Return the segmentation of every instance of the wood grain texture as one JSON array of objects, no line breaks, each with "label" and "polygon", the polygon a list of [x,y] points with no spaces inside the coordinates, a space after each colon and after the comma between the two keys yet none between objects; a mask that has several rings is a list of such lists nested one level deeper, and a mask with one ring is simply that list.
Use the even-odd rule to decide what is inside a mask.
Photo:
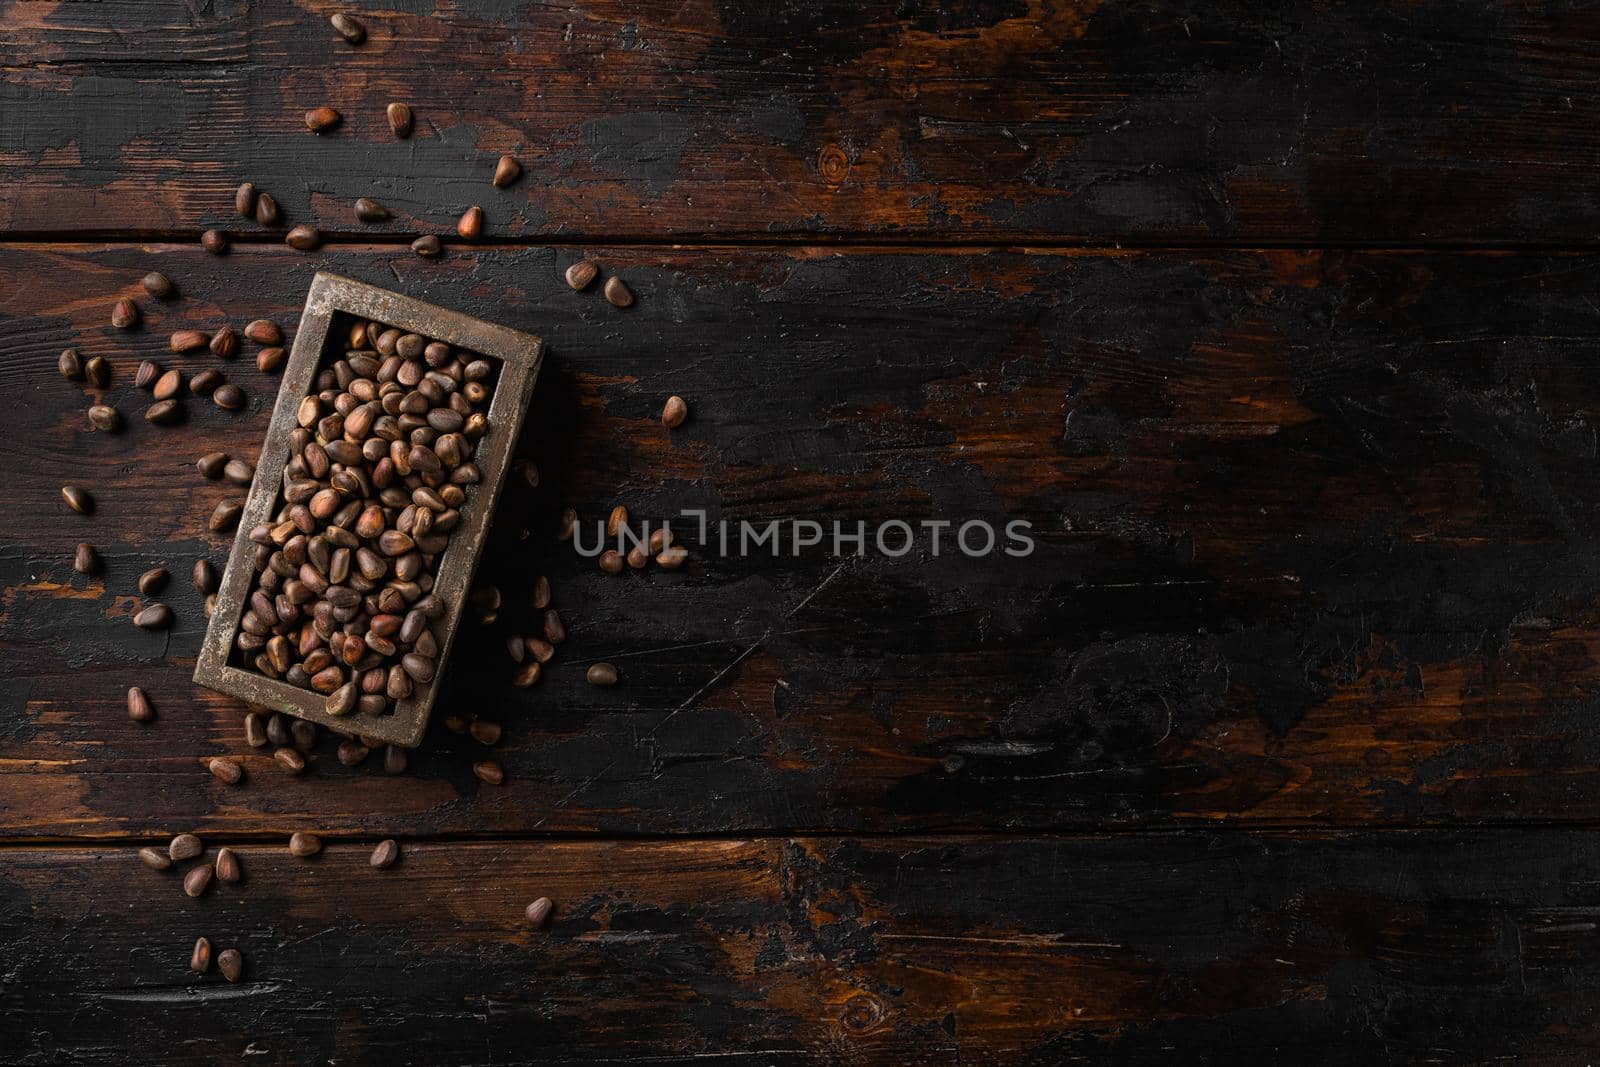
[{"label": "wood grain texture", "polygon": [[[597,237],[836,235],[1172,240],[1593,243],[1600,222],[1593,172],[1600,161],[1600,95],[1591,71],[1600,23],[1580,6],[1551,1],[1511,5],[1426,2],[1387,5],[1095,2],[858,3],[719,0],[545,4],[405,1],[362,13],[370,39],[352,49],[327,26],[334,6],[315,0],[192,4],[18,2],[0,19],[0,230],[39,234],[175,233],[234,224],[231,189],[247,177],[277,196],[291,220],[347,232],[355,198],[375,195],[400,213],[390,231],[446,229],[470,203],[484,204],[492,234]],[[417,136],[396,143],[382,117],[392,98],[415,106]],[[339,132],[313,138],[301,122],[305,110],[327,103],[348,116]],[[499,153],[518,153],[528,176],[504,193],[488,185]]]},{"label": "wood grain texture", "polygon": [[[1591,1062],[1597,1054],[1600,609],[1596,249],[1600,20],[1579,4],[1067,2],[392,0],[356,49],[334,36],[322,0],[0,2],[0,506],[0,1063],[879,1064]],[[194,371],[218,361],[164,350],[169,332],[269,316],[290,326],[315,269],[333,270],[544,336],[552,351],[518,451],[543,472],[500,507],[482,573],[506,594],[499,622],[467,630],[450,664],[440,712],[505,724],[493,749],[436,724],[403,775],[341,766],[324,736],[301,778],[243,742],[240,704],[190,684],[204,620],[189,565],[225,551],[205,517],[231,489],[199,479],[192,462],[214,448],[253,459],[277,383],[243,358],[220,368],[251,395],[239,414],[190,398],[182,427],[147,426],[132,371],[141,357]],[[732,523],[1029,522],[1038,550],[1024,559],[931,552],[925,530],[905,557],[818,545],[780,556],[701,543],[686,508]],[[553,534],[562,506],[597,521],[617,502],[690,536],[685,570],[606,577]],[[133,853],[185,829],[238,847],[247,879],[192,900]],[[527,590],[546,573],[572,636],[535,689],[513,689],[503,640],[537,627]],[[233,187],[248,178],[334,242],[310,257],[232,212]],[[416,232],[447,233],[468,205],[483,205],[490,241],[429,264],[403,249]],[[591,253],[639,295],[626,312],[564,286],[562,269]],[[159,562],[172,570],[173,631],[135,630],[136,576]],[[241,985],[185,969],[199,934],[247,957]],[[112,386],[88,391],[53,370],[66,344],[113,361]],[[381,114],[394,98],[416,108],[416,137],[395,142]],[[137,288],[153,266],[176,278],[184,299],[162,305]],[[114,298],[137,297],[147,321],[131,334],[108,325]],[[320,831],[330,847],[310,862],[286,855],[289,831]],[[200,760],[224,752],[242,760],[244,784],[222,786]],[[160,718],[140,727],[123,710],[128,685],[147,689]],[[346,113],[337,132],[313,137],[300,116],[325,103]],[[126,432],[90,432],[91,399],[118,405]],[[669,434],[656,419],[669,393],[689,398],[690,421]],[[233,255],[205,256],[193,239],[213,225],[234,233]],[[531,930],[522,908],[540,894],[558,901],[549,931]],[[406,841],[394,870],[366,864],[374,840]],[[67,480],[95,492],[89,519],[60,505]],[[502,151],[527,168],[508,190],[488,182]],[[391,223],[357,224],[362,195],[393,208]],[[72,573],[81,539],[104,556],[101,574]],[[620,666],[614,690],[582,681],[600,659]],[[503,788],[473,777],[482,758],[505,764]]]},{"label": "wood grain texture", "polygon": [[[1486,831],[1477,833],[1275,837],[1204,833],[1088,839],[995,838],[410,845],[394,869],[371,870],[368,844],[333,845],[313,861],[292,860],[281,846],[240,849],[247,880],[189,900],[174,874],[141,869],[131,849],[8,849],[0,859],[0,932],[7,947],[0,1016],[11,1064],[124,1064],[132,1050],[158,1051],[163,1064],[356,1062],[429,1065],[659,1062],[961,1064],[1240,1062],[1353,1063],[1548,1061],[1592,1056],[1600,1042],[1594,1006],[1597,842],[1591,831]],[[247,977],[236,986],[186,970],[192,943],[200,936],[244,952]],[[558,902],[548,931],[531,931],[521,912],[539,894]]]},{"label": "wood grain texture", "polygon": [[[197,826],[241,835],[312,827],[366,833],[761,832],[1169,826],[1220,819],[1285,826],[1454,824],[1600,818],[1596,802],[1597,507],[1594,258],[1574,255],[1303,252],[1044,254],[817,250],[593,250],[641,296],[626,313],[560,282],[572,251],[479,249],[436,264],[380,248],[305,256],[267,247],[216,259],[189,248],[7,248],[0,256],[0,386],[15,403],[1,426],[12,534],[0,557],[0,819],[14,837],[147,834]],[[545,471],[539,490],[508,495],[484,559],[507,599],[500,623],[459,647],[439,710],[503,721],[504,788],[480,786],[469,767],[490,750],[436,728],[404,777],[339,767],[325,743],[308,778],[293,779],[242,744],[238,707],[188,683],[204,617],[184,578],[195,555],[222,556],[203,520],[226,491],[194,474],[194,457],[216,448],[251,456],[262,435],[271,383],[244,358],[224,369],[252,394],[248,411],[229,415],[198,401],[181,429],[145,426],[131,372],[179,323],[202,329],[270,314],[286,325],[316,268],[335,270],[543,335],[551,349],[521,449]],[[686,571],[607,578],[552,533],[562,505],[598,520],[615,501],[658,521],[698,506],[725,520],[1028,519],[1039,547],[1028,559],[911,555],[726,556],[694,544]],[[534,625],[526,590],[548,572],[572,635],[546,680],[530,692],[510,688],[503,636]],[[67,343],[112,358],[127,434],[88,433],[83,389],[55,375],[55,354]],[[170,273],[187,297],[128,336],[105,324],[112,300],[153,266]],[[129,625],[136,574],[159,561],[174,570],[175,629],[151,635]],[[250,776],[233,790],[208,777],[199,756],[242,753]],[[134,682],[148,689],[162,719],[146,729],[125,719],[123,693]],[[91,519],[66,512],[56,493],[69,478],[93,487],[101,506]],[[104,576],[86,580],[70,572],[73,544],[87,538],[108,560]],[[689,398],[691,421],[669,436],[655,419],[669,392]],[[603,658],[621,666],[624,684],[608,691],[583,684],[583,667]]]}]

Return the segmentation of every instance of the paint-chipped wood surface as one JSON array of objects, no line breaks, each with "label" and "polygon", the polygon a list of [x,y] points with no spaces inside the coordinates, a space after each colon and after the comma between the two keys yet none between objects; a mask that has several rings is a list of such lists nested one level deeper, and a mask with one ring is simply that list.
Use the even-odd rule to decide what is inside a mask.
[{"label": "paint-chipped wood surface", "polygon": [[[1600,410],[1594,17],[1571,5],[584,3],[412,3],[363,12],[370,40],[354,50],[332,35],[323,3],[0,3],[0,504],[0,1063],[272,1064],[1324,1062],[1584,1062],[1594,1058],[1600,592],[1595,412]],[[168,353],[170,332],[270,317],[289,327],[314,272],[331,270],[543,337],[549,350],[519,452],[542,472],[538,487],[507,486],[481,572],[506,590],[499,622],[462,633],[439,710],[504,724],[493,750],[436,723],[403,774],[340,766],[326,737],[299,778],[243,742],[240,705],[190,684],[205,619],[187,574],[227,548],[205,519],[232,489],[197,476],[199,454],[259,448],[277,380],[252,364]],[[685,570],[607,577],[554,535],[564,505],[595,522],[620,500],[636,518],[741,522],[1028,521],[1038,547],[1027,559],[836,552],[722,554],[692,536]],[[237,414],[191,398],[181,427],[150,427],[131,377],[141,357],[191,371],[215,365],[250,394]],[[191,901],[135,849],[189,829],[242,851],[247,881]],[[504,636],[537,627],[526,591],[546,573],[571,636],[537,687],[512,688]],[[249,177],[331,241],[309,256],[232,214],[232,187]],[[404,244],[484,205],[489,239],[429,263]],[[158,563],[171,570],[172,631],[134,629],[137,575]],[[627,281],[639,302],[622,312],[560,278],[584,254]],[[195,935],[246,952],[245,982],[192,978],[185,966]],[[114,365],[103,392],[62,380],[54,362],[68,344]],[[416,107],[417,136],[395,143],[381,112],[396,97]],[[313,138],[300,115],[324,102],[347,112],[339,132]],[[330,848],[311,863],[286,856],[291,830],[322,832]],[[500,151],[520,155],[528,174],[502,192],[487,182]],[[137,279],[154,267],[178,282],[179,302],[145,299]],[[125,433],[90,432],[91,397],[120,407]],[[231,255],[207,256],[194,239],[213,224],[236,232]],[[558,903],[548,932],[530,930],[522,908],[545,893]],[[657,416],[670,393],[688,398],[690,421],[668,434]],[[200,760],[238,756],[246,779],[224,787]],[[382,227],[353,222],[359,195],[396,210]],[[92,518],[61,506],[65,481],[93,489]],[[138,331],[108,325],[123,294],[146,310]],[[128,685],[148,690],[158,721],[127,719]],[[406,849],[389,872],[365,863],[385,835]],[[72,573],[79,540],[105,557],[100,575]],[[621,668],[616,689],[583,683],[598,660]],[[506,767],[500,788],[472,775],[485,756]]]},{"label": "paint-chipped wood surface", "polygon": [[[328,2],[12,1],[0,27],[0,229],[45,234],[188,230],[232,224],[231,188],[246,177],[279,197],[291,219],[354,230],[353,199],[377,195],[403,214],[397,228],[447,228],[469,204],[483,202],[494,232],[568,237],[835,234],[963,238],[989,234],[1149,240],[1548,241],[1591,240],[1600,222],[1593,172],[1600,161],[1600,87],[1591,75],[1600,24],[1584,6],[1561,3],[1264,4],[985,0],[909,4],[891,0],[584,0],[571,4],[410,0],[364,14],[370,39],[354,49],[327,29]],[[497,154],[519,152],[529,176],[500,195],[486,189]],[[417,135],[397,143],[382,116],[390,99],[414,106]],[[343,128],[319,138],[305,131],[303,112],[325,104],[346,113]]]},{"label": "paint-chipped wood surface", "polygon": [[[221,261],[192,248],[17,248],[0,261],[0,381],[22,401],[0,435],[14,457],[15,537],[0,560],[7,597],[0,623],[13,729],[0,743],[0,805],[19,836],[150,834],[188,823],[243,834],[322,826],[366,832],[725,831],[1077,828],[1232,820],[1261,824],[1411,825],[1596,818],[1595,745],[1580,718],[1593,685],[1599,575],[1587,549],[1600,494],[1587,418],[1600,400],[1591,354],[1600,342],[1591,256],[1371,252],[1070,253],[593,250],[642,294],[628,314],[565,289],[566,252],[494,249],[425,264],[401,249],[241,250]],[[147,427],[130,373],[141,355],[194,367],[218,361],[162,354],[169,329],[291,314],[315,268],[373,279],[545,337],[553,352],[520,450],[545,472],[539,490],[509,489],[481,571],[507,591],[501,622],[462,644],[439,708],[502,721],[508,785],[488,790],[468,770],[477,745],[438,727],[403,781],[340,768],[325,745],[311,775],[297,780],[242,745],[239,706],[187,684],[205,620],[185,579],[196,556],[226,553],[203,520],[232,489],[200,479],[193,460],[216,448],[251,456],[263,436],[272,381],[244,358],[224,367],[253,397],[237,415],[198,401],[183,428]],[[563,503],[597,520],[618,500],[640,520],[701,508],[726,521],[972,517],[1033,523],[1038,547],[1028,559],[907,556],[722,557],[709,545],[684,572],[608,577],[553,534]],[[511,688],[503,637],[538,628],[525,591],[545,572],[573,636],[537,688]],[[131,417],[122,436],[88,432],[83,390],[53,372],[64,343],[113,359],[112,399]],[[102,323],[108,305],[154,264],[189,296],[130,338]],[[174,630],[139,632],[127,620],[136,575],[162,561],[174,572]],[[251,786],[222,787],[194,759],[218,751],[246,756]],[[119,711],[130,680],[149,690],[163,719],[144,729]],[[100,509],[88,520],[61,507],[55,489],[70,478],[95,487]],[[692,398],[692,421],[669,436],[653,419],[669,392]],[[71,548],[87,537],[108,561],[103,577],[74,576]],[[584,684],[583,667],[603,658],[621,666],[625,684],[608,691]]]},{"label": "paint-chipped wood surface", "polygon": [[[85,848],[14,849],[0,868],[0,932],[8,946],[0,1009],[12,1021],[7,1062],[127,1064],[130,1049],[152,1051],[164,1064],[375,1062],[414,1064],[691,1062],[904,1064],[1162,1062],[1564,1062],[1597,1051],[1594,873],[1600,858],[1592,832],[1537,831],[1278,837],[1203,832],[1173,837],[797,839],[423,845],[385,872],[367,866],[371,843],[336,844],[309,862],[271,846],[240,849],[246,880],[191,901],[171,874],[128,869],[123,857]],[[244,952],[247,979],[237,985],[186,971],[195,937]],[[561,901],[546,931],[528,929],[522,903],[543,893]]]}]

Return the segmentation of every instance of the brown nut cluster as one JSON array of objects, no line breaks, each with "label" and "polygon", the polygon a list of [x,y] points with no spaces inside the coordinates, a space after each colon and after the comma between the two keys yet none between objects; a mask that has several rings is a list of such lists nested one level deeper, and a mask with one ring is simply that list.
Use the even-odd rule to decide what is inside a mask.
[{"label": "brown nut cluster", "polygon": [[440,649],[431,625],[447,608],[433,592],[435,570],[471,488],[481,477],[472,455],[488,428],[487,413],[497,367],[491,361],[416,334],[368,321],[351,325],[345,354],[319,373],[314,393],[301,400],[277,516],[253,528],[255,582],[235,643],[243,661],[269,676],[322,693],[329,715],[384,715],[435,677]]}]

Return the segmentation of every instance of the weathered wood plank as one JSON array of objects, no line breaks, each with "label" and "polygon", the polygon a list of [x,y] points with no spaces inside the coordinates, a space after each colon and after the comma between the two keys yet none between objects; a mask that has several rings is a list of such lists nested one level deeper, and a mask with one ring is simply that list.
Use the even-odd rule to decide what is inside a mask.
[{"label": "weathered wood plank", "polygon": [[[1598,22],[1569,3],[1360,5],[1213,3],[705,3],[584,1],[573,4],[400,3],[364,13],[370,40],[351,49],[327,27],[328,4],[236,1],[185,5],[106,0],[98,3],[9,3],[0,32],[0,229],[16,233],[176,232],[232,224],[231,188],[246,177],[275,193],[293,219],[348,231],[355,197],[377,195],[398,210],[397,231],[449,225],[468,204],[483,203],[495,234],[609,236],[826,234],[1227,240],[1592,242],[1600,228]],[[505,193],[488,187],[496,156],[505,150],[521,155],[529,177]],[[418,136],[397,144],[381,116],[391,98],[416,107]],[[316,139],[301,124],[305,110],[325,103],[348,114],[343,131]]]},{"label": "weathered wood plank", "polygon": [[[298,827],[388,832],[714,832],[1158,825],[1220,819],[1266,824],[1438,824],[1600,818],[1600,741],[1590,727],[1597,683],[1600,490],[1593,425],[1600,400],[1593,256],[1287,252],[1059,254],[676,250],[598,252],[641,296],[627,313],[561,284],[569,251],[485,250],[436,265],[383,249],[303,257],[264,247],[217,259],[188,248],[10,249],[0,252],[0,388],[12,402],[0,427],[9,533],[0,569],[0,823],[11,836],[156,833],[194,825],[244,834]],[[315,267],[334,269],[543,335],[552,349],[523,448],[545,472],[540,490],[509,495],[485,558],[507,601],[500,624],[462,645],[439,709],[503,721],[506,787],[480,787],[469,768],[490,750],[437,728],[403,779],[339,766],[325,744],[310,775],[294,780],[242,745],[238,707],[188,683],[204,619],[185,578],[196,554],[223,555],[203,521],[226,490],[195,475],[193,458],[216,447],[250,456],[262,437],[270,382],[245,358],[225,368],[254,398],[239,415],[195,403],[188,425],[161,430],[139,422],[134,361],[160,353],[168,330],[272,315],[287,323]],[[905,558],[837,556],[829,544],[777,559],[696,545],[687,571],[608,578],[553,535],[562,505],[598,520],[619,499],[641,520],[699,507],[726,521],[1030,520],[1038,546],[1030,558],[931,556],[926,535]],[[548,572],[572,635],[545,681],[529,692],[509,687],[504,634],[535,625],[526,591]],[[111,357],[128,433],[88,433],[83,391],[54,373],[66,343]],[[167,270],[189,297],[127,336],[105,325],[110,303],[153,265]],[[149,635],[128,624],[136,574],[163,560],[174,572],[175,630]],[[247,756],[247,785],[222,787],[196,761],[221,751]],[[144,729],[125,719],[124,689],[136,682],[151,692],[162,720]],[[91,519],[67,513],[56,494],[68,479],[93,487],[101,506]],[[669,392],[689,398],[692,420],[670,436],[653,420]],[[73,544],[96,542],[108,571],[89,581],[70,572]],[[602,658],[622,667],[623,685],[603,691],[582,682],[583,667]]]},{"label": "weathered wood plank", "polygon": [[[8,949],[0,987],[0,1023],[11,1064],[121,1064],[143,1049],[167,1064],[270,1063],[517,1064],[563,1062],[910,1063],[1237,1062],[1242,1058],[1302,1063],[1543,1061],[1592,1056],[1600,1043],[1595,1004],[1598,840],[1590,830],[1286,838],[1206,833],[1085,839],[818,839],[636,843],[513,843],[410,846],[394,869],[369,869],[370,844],[333,844],[315,861],[292,860],[280,846],[241,848],[247,880],[192,901],[180,892],[177,874],[144,871],[131,849],[9,849],[0,855],[0,933]],[[246,955],[246,980],[237,985],[188,973],[189,948],[200,935]],[[541,894],[559,904],[548,931],[530,930],[522,907]]]}]

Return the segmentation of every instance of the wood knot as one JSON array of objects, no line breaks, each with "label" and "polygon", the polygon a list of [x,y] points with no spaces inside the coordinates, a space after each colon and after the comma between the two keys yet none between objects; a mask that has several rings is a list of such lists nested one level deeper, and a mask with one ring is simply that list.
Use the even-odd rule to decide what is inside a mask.
[{"label": "wood knot", "polygon": [[844,1004],[841,1015],[841,1020],[848,1029],[859,1032],[870,1030],[882,1023],[884,1016],[882,1005],[876,998],[865,994],[859,994],[852,997]]},{"label": "wood knot", "polygon": [[842,148],[835,144],[831,144],[824,147],[819,154],[818,161],[819,170],[823,178],[830,183],[836,184],[845,180],[850,170],[850,160]]}]

